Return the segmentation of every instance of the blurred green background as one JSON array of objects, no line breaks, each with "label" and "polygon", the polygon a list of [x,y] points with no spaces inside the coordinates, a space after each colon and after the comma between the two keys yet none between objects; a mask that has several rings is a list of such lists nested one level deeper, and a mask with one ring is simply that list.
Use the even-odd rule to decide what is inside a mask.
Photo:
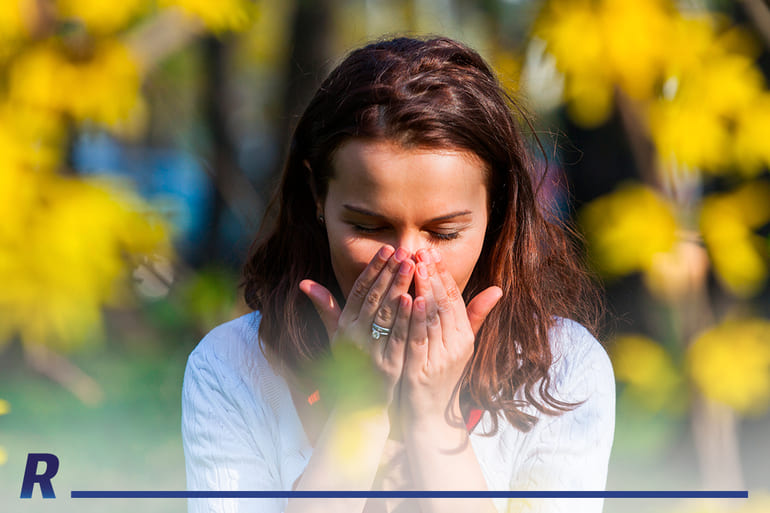
[{"label": "blurred green background", "polygon": [[[600,337],[610,351],[618,383],[618,416],[607,489],[750,489],[750,501],[608,500],[605,512],[770,512],[770,292],[767,281],[770,259],[770,7],[766,0],[217,0],[6,0],[0,10],[0,507],[4,511],[185,511],[184,500],[71,500],[69,490],[181,490],[186,486],[180,433],[181,383],[187,355],[210,328],[247,311],[238,294],[239,270],[277,177],[293,124],[322,78],[348,51],[382,35],[441,34],[460,39],[478,50],[496,69],[503,83],[534,117],[529,127],[543,205],[581,230],[586,258],[607,291],[607,317]],[[57,500],[18,499],[28,452],[51,452],[62,462],[54,483]]]}]

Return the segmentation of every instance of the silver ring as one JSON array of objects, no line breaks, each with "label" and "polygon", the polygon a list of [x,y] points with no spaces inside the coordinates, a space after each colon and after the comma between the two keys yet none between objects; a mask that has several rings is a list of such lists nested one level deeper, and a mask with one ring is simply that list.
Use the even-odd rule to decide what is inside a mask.
[{"label": "silver ring", "polygon": [[372,323],[372,328],[371,335],[372,339],[377,340],[382,336],[387,336],[391,333],[391,329],[381,326],[376,323]]}]

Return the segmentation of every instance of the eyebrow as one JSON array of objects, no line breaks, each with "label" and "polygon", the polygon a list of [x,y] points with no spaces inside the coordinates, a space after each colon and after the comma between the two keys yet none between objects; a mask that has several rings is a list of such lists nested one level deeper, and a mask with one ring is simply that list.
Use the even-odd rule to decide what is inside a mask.
[{"label": "eyebrow", "polygon": [[[362,208],[347,204],[343,204],[343,208],[349,211],[371,217],[384,218],[384,216],[375,212]],[[460,211],[447,214],[431,219],[427,222],[433,222],[444,221],[463,216],[473,214],[468,210]]]}]

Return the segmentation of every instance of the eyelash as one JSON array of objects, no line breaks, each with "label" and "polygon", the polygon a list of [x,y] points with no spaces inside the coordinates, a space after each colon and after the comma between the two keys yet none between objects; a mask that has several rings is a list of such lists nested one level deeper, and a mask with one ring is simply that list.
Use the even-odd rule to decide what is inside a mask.
[{"label": "eyelash", "polygon": [[[447,241],[455,240],[460,236],[460,232],[444,233],[434,232],[430,232],[432,237],[434,237],[442,242]],[[384,227],[371,228],[365,227],[360,225],[352,224],[354,230],[363,233],[376,233],[387,229]]]}]

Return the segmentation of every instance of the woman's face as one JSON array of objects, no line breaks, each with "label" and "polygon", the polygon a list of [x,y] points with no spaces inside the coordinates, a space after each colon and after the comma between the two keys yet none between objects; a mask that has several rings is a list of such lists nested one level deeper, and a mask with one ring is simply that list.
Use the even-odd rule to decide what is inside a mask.
[{"label": "woman's face", "polygon": [[435,248],[440,251],[443,261],[462,291],[466,286],[481,252],[488,220],[488,205],[484,163],[474,153],[460,150],[409,149],[385,140],[350,139],[335,152],[332,163],[333,171],[325,199],[319,206],[325,216],[333,269],[342,292],[347,298],[356,279],[382,245],[389,244],[395,248],[404,248],[413,259],[420,248]]}]

